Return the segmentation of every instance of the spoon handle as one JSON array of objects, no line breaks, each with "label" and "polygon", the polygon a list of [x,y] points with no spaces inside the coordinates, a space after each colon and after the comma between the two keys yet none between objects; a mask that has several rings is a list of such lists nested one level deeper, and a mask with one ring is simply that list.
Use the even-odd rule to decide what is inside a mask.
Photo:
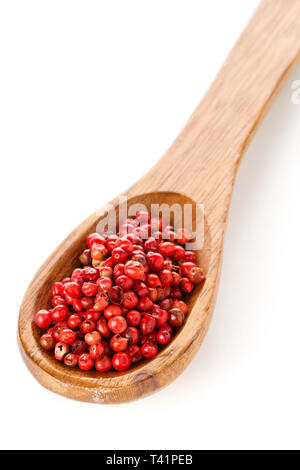
[{"label": "spoon handle", "polygon": [[[170,190],[183,192],[201,202],[214,195],[222,177],[226,174],[225,183],[233,183],[239,162],[254,133],[271,103],[300,54],[300,0],[262,0],[207,93],[193,113],[183,130],[161,160],[141,181],[142,188],[152,179],[152,190]],[[200,176],[202,184],[198,184]]]}]

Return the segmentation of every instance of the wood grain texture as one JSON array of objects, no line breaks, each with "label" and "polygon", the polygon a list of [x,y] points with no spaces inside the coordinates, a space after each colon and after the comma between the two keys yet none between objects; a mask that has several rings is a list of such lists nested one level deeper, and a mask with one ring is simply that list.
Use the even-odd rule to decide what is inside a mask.
[{"label": "wood grain texture", "polygon": [[[138,365],[124,373],[113,372],[102,374],[95,371],[86,372],[70,369],[54,360],[52,354],[42,350],[39,345],[39,332],[33,322],[35,311],[49,304],[51,283],[68,275],[77,264],[78,255],[84,247],[86,234],[94,230],[99,219],[98,213],[93,214],[71,233],[50,256],[37,273],[29,286],[20,309],[18,332],[18,340],[21,353],[28,368],[40,383],[49,389],[70,398],[98,403],[118,403],[139,398],[161,388],[177,377],[191,361],[204,338],[211,318],[217,288],[226,222],[234,183],[239,163],[244,152],[258,125],[300,53],[300,0],[263,0],[223,66],[216,79],[180,134],[161,160],[139,181],[125,193],[129,198],[129,203],[140,202],[148,206],[153,203],[203,204],[205,211],[205,245],[196,255],[207,271],[207,278],[203,286],[195,291],[189,301],[191,310],[185,325],[173,341],[152,360]],[[118,198],[111,202],[117,207]]]}]

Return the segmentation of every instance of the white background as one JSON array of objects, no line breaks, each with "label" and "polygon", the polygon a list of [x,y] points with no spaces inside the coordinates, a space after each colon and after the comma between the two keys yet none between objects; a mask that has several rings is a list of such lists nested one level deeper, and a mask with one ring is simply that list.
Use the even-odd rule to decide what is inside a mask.
[{"label": "white background", "polygon": [[239,172],[233,198],[226,239],[220,288],[212,324],[203,346],[187,370],[173,383],[162,391],[142,400],[122,405],[95,405],[71,401],[47,391],[38,384],[23,364],[16,345],[16,330],[18,311],[25,290],[36,270],[52,250],[81,220],[141,177],[167,149],[208,87],[258,2],[249,0],[165,1],[17,1],[0,2],[0,68],[1,248],[1,385],[0,444],[2,448],[93,448],[114,449],[137,448],[160,449],[299,448],[300,397],[300,311],[299,307],[300,173],[300,107],[291,103],[291,82],[300,78],[300,65],[295,69],[247,151]]}]

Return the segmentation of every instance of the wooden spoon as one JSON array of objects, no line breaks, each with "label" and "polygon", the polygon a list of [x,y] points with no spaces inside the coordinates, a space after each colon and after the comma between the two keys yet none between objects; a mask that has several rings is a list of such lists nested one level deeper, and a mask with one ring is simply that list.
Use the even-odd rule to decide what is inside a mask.
[{"label": "wooden spoon", "polygon": [[[207,278],[203,286],[195,291],[189,300],[190,312],[185,325],[169,345],[152,360],[140,364],[123,373],[112,372],[104,374],[94,371],[84,372],[78,369],[70,369],[57,361],[39,346],[40,332],[33,322],[35,312],[50,304],[51,283],[66,276],[78,265],[78,256],[84,248],[86,235],[94,230],[99,219],[97,213],[90,216],[64,240],[41,267],[30,284],[21,305],[18,329],[18,342],[24,360],[29,369],[39,382],[50,390],[70,398],[98,403],[120,403],[141,397],[161,388],[176,378],[191,361],[203,340],[209,325],[216,295],[226,221],[237,170],[242,156],[259,123],[298,57],[300,50],[300,0],[263,0],[229,56],[211,87],[172,146],[151,171],[125,193],[129,200],[129,205],[137,202],[145,204],[149,208],[152,203],[177,203],[181,205],[203,203],[205,212],[205,240],[203,249],[197,252],[198,259],[207,271]],[[111,203],[118,207],[118,198]]]}]

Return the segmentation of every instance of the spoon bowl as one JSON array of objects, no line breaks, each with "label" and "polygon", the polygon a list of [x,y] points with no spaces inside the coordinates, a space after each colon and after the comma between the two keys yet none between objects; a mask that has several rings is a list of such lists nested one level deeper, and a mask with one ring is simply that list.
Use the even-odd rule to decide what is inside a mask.
[{"label": "spoon bowl", "polygon": [[[139,363],[125,372],[110,372],[105,374],[94,371],[85,372],[78,369],[71,369],[55,360],[52,354],[45,351],[39,346],[40,332],[34,323],[34,315],[40,309],[50,305],[50,295],[52,283],[69,275],[79,264],[78,257],[85,247],[86,236],[95,230],[98,223],[105,214],[105,209],[90,216],[64,240],[41,267],[29,285],[20,309],[18,329],[18,341],[21,353],[28,368],[40,383],[49,389],[70,398],[98,403],[119,403],[139,398],[161,388],[176,378],[191,361],[202,342],[210,322],[217,290],[225,230],[234,183],[241,158],[263,117],[300,54],[300,0],[263,0],[233,49],[212,85],[173,144],[162,158],[147,174],[125,193],[129,206],[139,203],[144,205],[150,210],[152,204],[178,204],[182,209],[187,205],[191,205],[195,214],[198,204],[202,204],[204,211],[204,243],[196,252],[198,262],[207,272],[206,281],[188,297],[189,313],[185,323],[172,340],[154,359]],[[197,221],[197,217],[193,216],[194,230],[198,236],[201,229]],[[119,210],[119,198],[111,201],[111,206]]]},{"label": "spoon bowl", "polygon": [[[30,285],[21,308],[19,323],[19,344],[22,355],[28,367],[36,378],[46,387],[66,396],[72,391],[72,397],[79,400],[110,403],[123,401],[124,395],[130,399],[142,396],[162,387],[180,373],[178,366],[178,361],[183,361],[182,368],[186,367],[186,360],[191,360],[197,348],[191,346],[202,340],[207,329],[209,320],[208,311],[204,308],[193,308],[197,304],[206,305],[205,301],[201,302],[203,290],[205,295],[205,282],[197,286],[191,295],[186,299],[189,309],[185,324],[176,333],[169,344],[152,360],[143,360],[124,372],[111,371],[106,373],[100,373],[96,371],[83,371],[79,369],[71,369],[53,357],[53,352],[45,351],[39,344],[41,332],[34,322],[34,312],[47,307],[51,308],[51,287],[54,281],[68,276],[76,267],[80,267],[78,256],[85,248],[86,236],[90,233],[95,231],[97,225],[103,218],[106,212],[104,207],[85,221],[69,235],[48,259],[37,274]],[[179,193],[167,192],[156,192],[138,195],[128,199],[128,207],[138,204],[144,204],[150,213],[152,204],[166,204],[171,207],[178,203],[182,209],[187,206],[193,207],[193,227],[196,231],[196,202],[190,198]],[[209,229],[204,220],[204,243],[201,249],[195,251],[197,262],[209,272],[210,251]],[[118,220],[119,210],[118,201],[112,201]],[[174,213],[170,212],[170,222],[173,223]],[[172,373],[172,363],[176,365]],[[186,355],[187,349],[191,353]]]}]

